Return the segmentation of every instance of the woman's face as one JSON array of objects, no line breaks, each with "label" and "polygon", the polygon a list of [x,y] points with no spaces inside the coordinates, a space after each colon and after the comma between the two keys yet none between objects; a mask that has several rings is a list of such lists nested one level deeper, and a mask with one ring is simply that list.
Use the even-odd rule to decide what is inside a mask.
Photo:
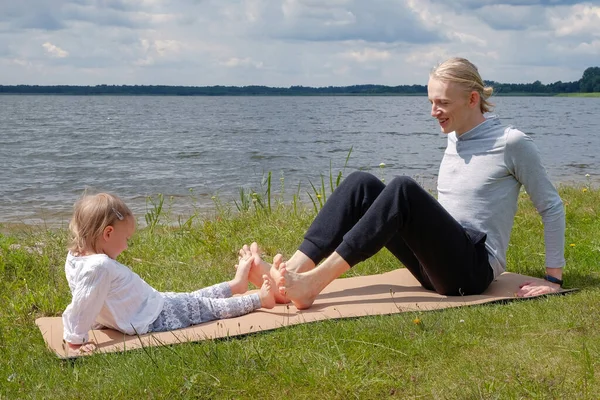
[{"label": "woman's face", "polygon": [[456,83],[444,81],[434,78],[430,78],[428,85],[428,97],[432,106],[431,111],[431,116],[437,119],[442,132],[446,134],[454,132],[459,136],[464,133],[473,128],[472,123],[473,112],[472,99],[474,91],[470,93]]}]

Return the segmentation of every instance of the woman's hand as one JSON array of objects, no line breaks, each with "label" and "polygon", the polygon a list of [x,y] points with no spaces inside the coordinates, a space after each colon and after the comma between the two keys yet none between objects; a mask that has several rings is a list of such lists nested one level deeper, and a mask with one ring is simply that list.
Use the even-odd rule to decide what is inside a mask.
[{"label": "woman's hand", "polygon": [[547,294],[556,293],[560,291],[560,285],[549,282],[540,283],[539,281],[531,281],[523,283],[519,288],[519,290],[516,294],[517,297],[530,297],[542,295]]}]

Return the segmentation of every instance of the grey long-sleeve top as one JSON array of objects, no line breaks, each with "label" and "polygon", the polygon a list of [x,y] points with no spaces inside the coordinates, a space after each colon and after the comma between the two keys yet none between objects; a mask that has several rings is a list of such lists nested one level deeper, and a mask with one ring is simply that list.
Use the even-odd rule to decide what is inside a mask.
[{"label": "grey long-sleeve top", "polygon": [[478,230],[487,234],[486,245],[489,255],[490,264],[496,277],[506,270],[506,254],[516,211],[518,196],[522,185],[525,189],[542,218],[544,229],[546,267],[559,268],[564,266],[565,216],[563,204],[555,188],[551,182],[541,162],[538,150],[531,138],[513,127],[503,127],[497,117],[488,117],[486,121],[458,137],[454,132],[449,134],[447,148],[440,166],[438,181],[438,200],[447,211],[463,226]]}]

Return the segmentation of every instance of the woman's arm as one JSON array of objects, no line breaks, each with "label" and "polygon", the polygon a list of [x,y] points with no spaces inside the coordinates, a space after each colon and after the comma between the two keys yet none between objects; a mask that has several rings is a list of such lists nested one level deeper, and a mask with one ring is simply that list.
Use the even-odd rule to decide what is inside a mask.
[{"label": "woman's arm", "polygon": [[542,285],[529,282],[522,286],[517,295],[525,297],[542,294],[557,292],[561,286],[558,282],[562,281],[562,269],[565,264],[564,254],[565,234],[565,214],[563,204],[555,187],[551,182],[543,165],[537,148],[530,138],[518,130],[511,130],[507,139],[507,162],[515,177],[524,187],[541,217],[544,226],[545,252],[546,267],[545,274],[547,281]]}]

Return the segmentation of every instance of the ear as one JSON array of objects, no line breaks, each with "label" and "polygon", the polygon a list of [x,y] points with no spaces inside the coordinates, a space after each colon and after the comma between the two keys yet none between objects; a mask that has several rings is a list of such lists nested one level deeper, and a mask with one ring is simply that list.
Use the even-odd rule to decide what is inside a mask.
[{"label": "ear", "polygon": [[474,108],[479,105],[480,101],[480,96],[478,92],[476,91],[471,91],[470,95],[469,96],[469,107]]},{"label": "ear", "polygon": [[114,227],[109,225],[104,229],[103,234],[102,236],[104,240],[108,240],[114,231]]}]

